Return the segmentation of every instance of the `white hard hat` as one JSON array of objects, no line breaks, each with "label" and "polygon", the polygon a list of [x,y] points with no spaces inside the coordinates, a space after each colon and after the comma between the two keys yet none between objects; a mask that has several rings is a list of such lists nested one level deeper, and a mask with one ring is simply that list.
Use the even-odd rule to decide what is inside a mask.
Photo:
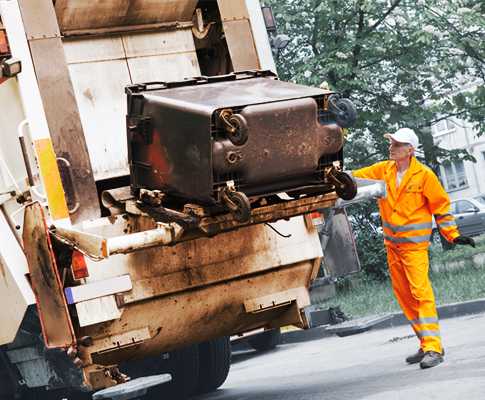
[{"label": "white hard hat", "polygon": [[387,138],[401,143],[405,143],[410,144],[416,150],[419,146],[419,140],[417,136],[413,130],[409,128],[399,128],[394,134],[390,134],[388,133],[383,136]]}]

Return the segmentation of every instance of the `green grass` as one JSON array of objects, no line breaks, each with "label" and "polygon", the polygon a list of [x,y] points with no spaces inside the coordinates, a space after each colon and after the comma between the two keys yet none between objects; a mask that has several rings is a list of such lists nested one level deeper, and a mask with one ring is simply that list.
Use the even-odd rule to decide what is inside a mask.
[{"label": "green grass", "polygon": [[[393,295],[390,282],[381,282],[371,281],[362,276],[349,285],[341,285],[337,289],[337,296],[319,305],[323,309],[330,307],[340,306],[341,310],[351,318],[355,318],[392,312],[401,311]],[[470,263],[463,269],[449,271],[431,272],[430,275],[435,293],[437,305],[440,305],[476,299],[485,297],[485,265],[477,268]],[[462,247],[452,251],[445,252],[447,261],[464,259],[478,253]],[[485,238],[480,240],[480,247],[484,246],[483,252],[485,252]]]},{"label": "green grass", "polygon": [[454,250],[445,251],[438,245],[432,245],[430,248],[430,261],[433,263],[445,262],[450,261],[457,261],[472,257],[474,255],[482,253],[485,253],[485,234],[474,238],[477,247],[474,248],[470,246],[455,246]]}]

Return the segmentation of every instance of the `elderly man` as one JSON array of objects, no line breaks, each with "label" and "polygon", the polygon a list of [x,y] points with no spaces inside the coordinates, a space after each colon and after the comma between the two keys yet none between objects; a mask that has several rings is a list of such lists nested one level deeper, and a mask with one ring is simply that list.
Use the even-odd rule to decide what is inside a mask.
[{"label": "elderly man", "polygon": [[386,247],[388,263],[393,290],[405,316],[409,321],[420,342],[419,352],[406,358],[409,364],[420,363],[421,368],[434,367],[442,362],[444,354],[441,342],[439,324],[433,291],[428,274],[429,265],[428,254],[433,215],[443,236],[451,243],[475,246],[474,239],[460,235],[453,216],[450,213],[450,203],[449,198],[433,171],[418,161],[413,154],[420,144],[414,130],[403,128],[392,134],[385,135],[390,141],[389,151],[391,159],[352,172],[355,177],[382,180],[386,181],[387,197],[379,200],[379,206],[384,234],[384,243]]}]

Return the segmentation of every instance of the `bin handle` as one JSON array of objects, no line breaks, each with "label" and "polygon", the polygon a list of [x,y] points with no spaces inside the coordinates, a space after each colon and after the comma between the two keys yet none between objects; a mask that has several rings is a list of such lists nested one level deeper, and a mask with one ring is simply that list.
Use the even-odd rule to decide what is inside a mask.
[{"label": "bin handle", "polygon": [[72,209],[68,209],[69,214],[73,214],[78,211],[79,207],[80,207],[80,203],[77,199],[77,194],[74,187],[72,186],[72,182],[74,182],[74,178],[72,173],[71,164],[66,158],[62,157],[57,157],[57,161],[64,163],[67,168],[69,175],[69,176],[71,183],[72,191],[76,199],[76,203],[75,203],[73,208]]}]

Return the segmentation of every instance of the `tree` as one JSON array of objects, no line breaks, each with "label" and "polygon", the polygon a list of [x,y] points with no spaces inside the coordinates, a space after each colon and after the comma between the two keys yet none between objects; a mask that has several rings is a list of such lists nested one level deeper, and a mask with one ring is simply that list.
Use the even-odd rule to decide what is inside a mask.
[{"label": "tree", "polygon": [[[440,160],[462,158],[474,160],[463,150],[447,151],[434,146],[429,129],[430,125],[438,120],[454,116],[471,121],[482,133],[485,129],[485,4],[482,0],[352,0],[348,1],[328,0],[270,0],[281,30],[293,39],[277,59],[278,69],[283,79],[316,86],[327,80],[331,88],[351,98],[357,105],[360,117],[357,126],[352,130],[350,144],[347,150],[349,166],[362,165],[381,158],[387,154],[387,144],[382,135],[401,126],[413,128],[420,138],[426,163],[436,170]],[[473,82],[477,88],[472,92],[463,92],[462,88]],[[369,139],[373,146],[360,146],[362,139]]]},{"label": "tree", "polygon": [[[346,169],[352,169],[386,158],[388,145],[382,134],[404,126],[414,129],[422,145],[422,156],[427,164],[437,172],[440,162],[452,159],[475,159],[464,150],[447,151],[434,145],[430,127],[433,123],[452,116],[471,121],[482,134],[485,129],[485,1],[475,0],[267,0],[272,6],[280,31],[290,36],[291,42],[277,59],[278,70],[282,79],[315,86],[327,81],[331,88],[352,99],[359,110],[359,119],[356,126],[351,130],[346,148]],[[377,207],[373,204],[360,206],[357,210],[349,210],[354,214],[353,223],[357,225],[357,240],[363,266],[370,274],[381,278],[385,276],[385,255],[381,247],[371,246],[382,241],[368,240],[380,233],[369,229]],[[468,92],[469,86],[476,88]]]}]

